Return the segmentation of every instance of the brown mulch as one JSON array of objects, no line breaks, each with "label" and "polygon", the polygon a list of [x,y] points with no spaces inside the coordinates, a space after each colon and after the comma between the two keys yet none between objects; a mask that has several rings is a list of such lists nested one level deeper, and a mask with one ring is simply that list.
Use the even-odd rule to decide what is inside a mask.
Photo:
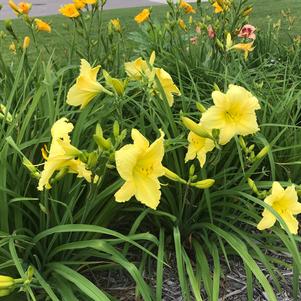
[{"label": "brown mulch", "polygon": [[[131,278],[125,271],[113,270],[112,271],[98,272],[91,272],[86,276],[98,286],[120,301],[142,301],[142,299],[135,299],[135,284]],[[231,271],[224,261],[222,264],[223,276],[221,280],[219,301],[248,301],[247,297],[246,278],[243,263],[237,258],[231,258],[230,261]],[[176,262],[169,262],[169,266],[165,266],[164,272],[163,295],[162,301],[184,301],[182,296],[176,268]],[[292,271],[287,270],[282,267],[280,272],[286,281],[281,282],[282,290],[276,293],[277,299],[279,301],[293,301],[292,294]],[[253,301],[268,301],[266,294],[258,283],[254,280]],[[150,273],[144,275],[146,282],[150,284],[155,292],[156,276],[155,263]],[[202,290],[202,297],[204,301],[207,300],[205,292]],[[262,267],[263,273],[267,274]],[[171,256],[171,258],[175,258],[175,256]],[[193,296],[190,300],[194,300]]]}]

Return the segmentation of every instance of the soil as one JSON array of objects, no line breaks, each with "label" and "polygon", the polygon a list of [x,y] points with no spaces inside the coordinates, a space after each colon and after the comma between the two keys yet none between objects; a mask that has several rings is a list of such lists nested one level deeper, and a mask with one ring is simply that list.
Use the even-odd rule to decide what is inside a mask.
[{"label": "soil", "polygon": [[[225,262],[221,263],[224,276],[221,280],[219,301],[247,301],[246,278],[243,263],[237,258],[231,258],[230,263],[231,271]],[[120,301],[142,301],[142,299],[135,299],[135,284],[125,271],[115,271],[91,273],[87,275],[97,286],[106,291]],[[176,268],[176,262],[170,262],[168,268],[166,265],[164,272],[163,295],[162,301],[185,301],[182,296]],[[282,271],[278,270],[284,278],[286,280],[281,282],[282,290],[276,294],[278,301],[293,301],[292,292],[292,271],[282,268]],[[256,301],[267,301],[269,300],[259,284],[254,281],[253,300]],[[155,263],[150,274],[144,275],[146,282],[151,284],[154,291],[156,282]],[[204,291],[202,291],[202,297],[204,301],[208,300]],[[265,274],[266,274],[262,266],[261,268]],[[192,296],[190,300],[195,300]],[[175,256],[171,256],[171,258],[175,258]]]}]

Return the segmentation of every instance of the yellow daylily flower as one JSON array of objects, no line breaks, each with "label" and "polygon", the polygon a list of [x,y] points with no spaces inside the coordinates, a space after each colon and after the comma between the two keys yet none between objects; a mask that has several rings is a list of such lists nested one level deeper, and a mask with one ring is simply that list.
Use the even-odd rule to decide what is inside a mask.
[{"label": "yellow daylily flower", "polygon": [[135,18],[134,18],[137,23],[139,24],[144,22],[148,20],[150,16],[150,10],[148,9],[143,9],[138,15],[137,14]]},{"label": "yellow daylily flower", "polygon": [[155,52],[153,51],[150,58],[148,63],[140,57],[134,61],[125,63],[125,68],[126,72],[130,79],[135,80],[141,80],[144,76],[148,81],[152,87],[159,95],[161,99],[165,99],[161,94],[161,90],[158,85],[154,78],[156,76],[160,84],[162,89],[164,92],[169,105],[172,106],[174,102],[174,95],[181,95],[180,91],[174,83],[169,73],[166,72],[163,68],[159,68],[153,67],[155,59]]},{"label": "yellow daylily flower", "polygon": [[75,18],[79,16],[80,16],[80,14],[78,10],[75,5],[76,4],[70,3],[72,4],[67,4],[63,6],[59,9],[59,12],[63,15],[70,18]]},{"label": "yellow daylily flower", "polygon": [[40,19],[37,18],[33,21],[35,21],[37,29],[39,30],[37,31],[42,31],[49,32],[50,34],[51,30],[51,26],[47,23],[43,21]]},{"label": "yellow daylily flower", "polygon": [[[203,167],[206,161],[206,154],[214,149],[215,145],[214,146],[214,141],[211,139],[200,136],[195,133],[191,131],[188,136],[188,140],[189,144],[188,146],[188,150],[185,157],[185,162],[190,161],[188,160],[193,160],[197,157],[199,161],[201,167]],[[199,126],[204,128],[203,129],[204,131],[208,131],[211,135],[211,131],[210,131],[203,127],[202,123],[200,121]]]},{"label": "yellow daylily flower", "polygon": [[20,2],[18,5],[18,9],[19,13],[28,15],[30,10],[31,10],[32,4],[27,2]]},{"label": "yellow daylily flower", "polygon": [[149,69],[147,62],[140,57],[134,61],[125,63],[125,70],[128,76],[131,80],[139,80],[141,79],[143,74]]},{"label": "yellow daylily flower", "polygon": [[155,142],[150,145],[148,140],[137,130],[133,128],[131,135],[134,142],[135,143],[126,145],[115,153],[117,171],[125,182],[121,188],[115,194],[115,198],[117,202],[125,202],[130,200],[134,195],[138,201],[155,210],[159,204],[161,196],[160,185],[158,178],[164,175],[165,171],[162,165],[162,161],[164,154],[164,148],[163,139],[164,135],[161,131],[161,137],[156,140]]},{"label": "yellow daylily flower", "polygon": [[80,10],[84,8],[85,8],[86,4],[83,0],[73,0],[74,6],[75,4],[76,9]]},{"label": "yellow daylily flower", "polygon": [[234,45],[229,49],[234,49],[243,51],[244,52],[244,56],[245,60],[247,60],[249,53],[250,52],[254,50],[256,48],[252,46],[254,42],[253,41],[249,43],[239,43]]},{"label": "yellow daylily flower", "polygon": [[227,143],[236,135],[240,135],[244,136],[256,133],[259,129],[255,111],[260,109],[258,99],[245,89],[242,87],[235,85],[229,85],[229,89],[225,94],[219,91],[213,91],[212,96],[215,105],[211,107],[202,115],[201,121],[204,126],[209,129],[220,129],[219,144],[224,145]]},{"label": "yellow daylily flower", "polygon": [[83,162],[76,158],[81,152],[78,149],[71,145],[71,140],[69,134],[73,129],[73,125],[65,118],[61,118],[53,124],[51,130],[52,140],[48,156],[44,152],[43,156],[46,160],[43,171],[42,170],[38,185],[38,190],[42,191],[44,187],[48,189],[52,188],[49,182],[54,173],[57,171],[65,170],[71,173],[76,173],[79,178],[85,178],[89,182],[91,182],[91,171],[87,170],[86,166]]},{"label": "yellow daylily flower", "polygon": [[215,10],[213,11],[217,14],[220,13],[224,11],[223,7],[216,1],[211,5],[213,6]]},{"label": "yellow daylily flower", "polygon": [[[166,98],[170,107],[173,105],[174,101],[174,95],[180,96],[181,95],[180,91],[176,85],[174,83],[172,78],[169,73],[167,73],[164,69],[160,68],[155,68],[155,72],[156,76],[160,83],[161,87],[164,92]],[[163,98],[160,92],[160,89],[157,88],[157,84],[155,82],[155,86],[154,88],[159,91],[160,98],[163,99]]]},{"label": "yellow daylily flower", "polygon": [[67,95],[67,104],[74,106],[81,106],[81,109],[88,105],[92,100],[94,98],[99,94],[103,92],[108,93],[106,94],[112,95],[112,93],[106,89],[99,83],[97,81],[97,75],[99,70],[102,66],[97,66],[93,68],[91,66],[85,59],[81,59],[81,63],[80,74],[77,79],[75,84],[71,87]]},{"label": "yellow daylily flower", "polygon": [[31,9],[32,5],[31,3],[25,2],[21,2],[17,5],[15,4],[13,0],[9,0],[8,3],[9,5],[14,11],[17,15],[22,14],[24,14],[28,15]]},{"label": "yellow daylily flower", "polygon": [[192,13],[196,13],[195,9],[188,3],[182,0],[181,0],[179,4],[179,7],[184,9],[185,13],[187,14]]},{"label": "yellow daylily flower", "polygon": [[[293,234],[298,234],[298,220],[293,216],[301,213],[301,203],[298,202],[298,196],[296,191],[294,185],[288,187],[284,189],[279,182],[273,182],[272,189],[272,194],[265,198],[264,202],[272,207],[282,218],[286,224],[289,230]],[[260,230],[263,230],[272,227],[276,221],[276,217],[268,209],[264,209],[262,215],[263,217],[256,227]]]},{"label": "yellow daylily flower", "polygon": [[121,24],[119,18],[115,18],[117,19],[113,19],[110,21],[113,27],[116,32],[121,32]]}]

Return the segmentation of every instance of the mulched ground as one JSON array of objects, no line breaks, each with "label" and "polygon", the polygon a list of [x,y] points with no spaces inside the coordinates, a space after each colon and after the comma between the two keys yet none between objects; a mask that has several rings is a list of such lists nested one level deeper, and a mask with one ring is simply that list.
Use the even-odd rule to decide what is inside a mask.
[{"label": "mulched ground", "polygon": [[[135,298],[135,284],[125,271],[111,271],[110,272],[94,273],[89,273],[88,277],[98,286],[112,295],[117,299],[121,301],[138,301]],[[236,258],[231,258],[230,261],[231,270],[230,271],[225,262],[222,262],[222,267],[224,272],[224,276],[221,280],[221,288],[219,301],[247,301],[246,282],[246,278],[242,262]],[[165,267],[164,276],[163,293],[163,297],[162,301],[184,301],[183,297],[182,297],[176,269],[176,262],[169,262],[169,267]],[[282,291],[277,294],[277,301],[293,301],[292,294],[291,277],[292,279],[292,271],[284,269],[280,271],[286,281],[283,281],[282,286]],[[258,284],[254,283],[254,301],[268,301],[267,297]],[[144,275],[147,283],[151,283],[155,289],[156,276],[155,273],[155,264],[153,270],[149,275]],[[204,292],[202,292],[203,300],[207,300]],[[171,256],[171,258],[175,258],[175,256]],[[194,300],[193,296],[191,299]]]}]

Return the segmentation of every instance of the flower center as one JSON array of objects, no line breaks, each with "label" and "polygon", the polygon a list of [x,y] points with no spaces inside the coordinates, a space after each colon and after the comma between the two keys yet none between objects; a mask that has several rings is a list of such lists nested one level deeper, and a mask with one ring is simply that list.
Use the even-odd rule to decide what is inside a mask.
[{"label": "flower center", "polygon": [[136,166],[135,171],[139,173],[140,175],[148,177],[146,176],[148,176],[152,174],[154,169],[153,165],[145,166],[143,165],[142,167],[141,165],[139,166],[140,165]]}]

